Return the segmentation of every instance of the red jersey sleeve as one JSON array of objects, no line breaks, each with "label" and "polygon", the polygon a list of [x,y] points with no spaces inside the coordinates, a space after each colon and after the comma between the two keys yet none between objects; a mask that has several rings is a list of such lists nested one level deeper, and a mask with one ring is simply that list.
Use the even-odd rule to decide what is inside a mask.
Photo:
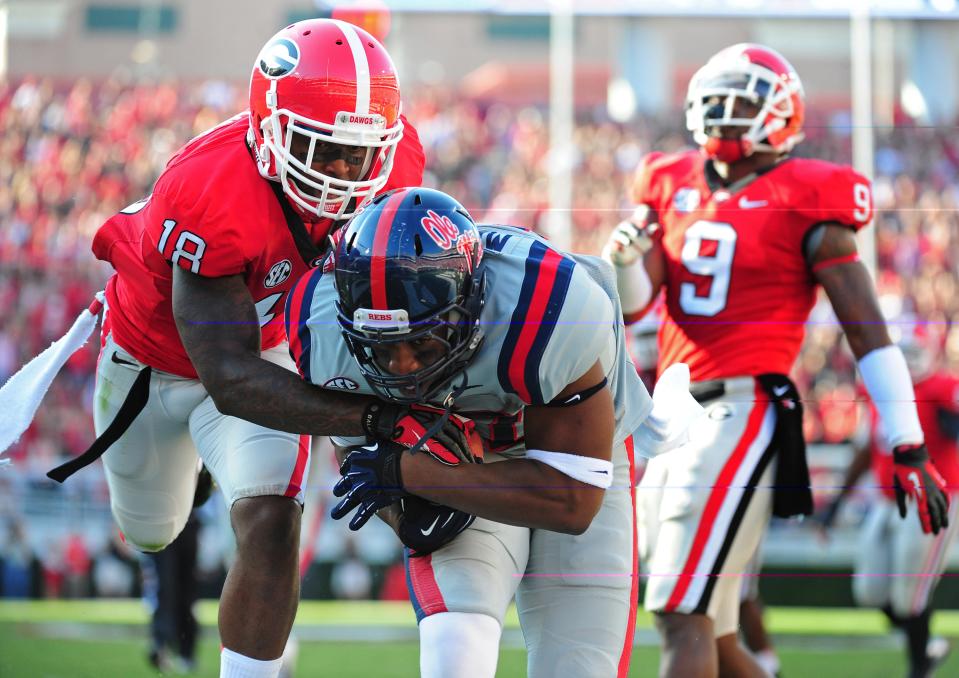
[{"label": "red jersey sleeve", "polygon": [[653,166],[657,160],[663,156],[662,152],[655,151],[644,156],[638,165],[633,177],[631,189],[631,198],[636,205],[646,205],[652,209],[656,210],[661,196],[661,191],[656,178],[656,173]]},{"label": "red jersey sleeve", "polygon": [[383,190],[387,191],[396,188],[422,186],[425,164],[425,154],[416,129],[405,117],[401,115],[404,126],[403,135],[397,148],[393,167],[386,185]]},{"label": "red jersey sleeve", "polygon": [[227,215],[223,209],[212,204],[208,196],[217,194],[223,199],[230,200],[226,193],[211,187],[199,194],[182,186],[162,186],[158,184],[151,199],[153,218],[146,222],[146,241],[154,246],[166,261],[204,277],[219,277],[244,273],[251,258],[245,246],[249,241],[260,242],[258,237],[245,238],[243,231],[242,210]]},{"label": "red jersey sleeve", "polygon": [[873,214],[873,203],[871,183],[868,179],[848,166],[844,166],[818,161],[804,161],[796,175],[802,185],[801,193],[806,195],[797,196],[795,208],[814,223],[835,222],[848,226],[855,230],[859,230],[871,221]]}]

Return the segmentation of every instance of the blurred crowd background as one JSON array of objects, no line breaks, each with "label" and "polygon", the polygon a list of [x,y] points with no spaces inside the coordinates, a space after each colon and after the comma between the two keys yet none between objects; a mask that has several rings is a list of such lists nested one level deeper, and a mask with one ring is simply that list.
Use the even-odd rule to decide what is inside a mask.
[{"label": "blurred crowd background", "polygon": [[[147,194],[170,155],[191,137],[245,107],[246,84],[218,80],[135,83],[116,77],[97,80],[25,78],[0,81],[0,370],[0,383],[64,332],[111,272],[89,252],[92,234],[107,217]],[[47,470],[82,451],[93,438],[91,405],[97,342],[92,341],[72,358],[55,382],[32,427],[11,451],[14,469],[0,472],[0,596],[137,595],[137,558],[121,541],[110,521],[103,473],[88,469],[61,487],[44,477]],[[954,136],[904,120],[877,132],[875,190],[876,207],[877,283],[885,315],[907,328],[924,323],[941,337],[946,364],[959,369],[959,328],[950,323],[959,311],[959,223],[959,143]],[[421,86],[405,92],[405,113],[418,130],[428,155],[426,183],[457,196],[479,221],[543,228],[548,200],[549,143],[547,115],[542,107],[479,103],[441,86]],[[674,151],[689,145],[681,111],[616,124],[600,109],[579,111],[576,123],[573,209],[574,251],[598,254],[612,226],[631,212],[625,187],[639,159],[650,150]],[[807,437],[814,443],[844,443],[854,432],[857,414],[854,363],[827,304],[820,304],[809,321],[805,345],[793,375],[805,397]],[[312,564],[320,574],[305,585],[304,595],[326,597],[404,596],[398,545],[384,526],[372,526],[353,536],[333,526],[310,522],[322,534]],[[848,113],[825,111],[812,118],[798,154],[847,163],[851,162]],[[229,555],[229,538],[220,501],[207,504],[200,567],[214,597]],[[323,447],[311,482],[317,502],[323,501],[334,469]]]}]

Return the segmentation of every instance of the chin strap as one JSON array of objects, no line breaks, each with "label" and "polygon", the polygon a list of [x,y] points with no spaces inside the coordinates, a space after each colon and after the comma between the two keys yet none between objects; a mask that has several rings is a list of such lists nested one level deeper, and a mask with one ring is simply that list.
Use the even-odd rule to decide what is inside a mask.
[{"label": "chin strap", "polygon": [[414,454],[420,450],[428,440],[434,437],[445,425],[449,419],[456,399],[468,388],[468,378],[464,371],[462,384],[455,388],[443,399],[443,412],[423,434],[415,444],[409,448],[409,453]]}]

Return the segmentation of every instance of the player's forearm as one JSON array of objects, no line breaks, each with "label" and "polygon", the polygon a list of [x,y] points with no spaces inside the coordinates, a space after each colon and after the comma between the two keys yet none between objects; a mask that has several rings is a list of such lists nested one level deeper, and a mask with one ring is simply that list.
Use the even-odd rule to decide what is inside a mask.
[{"label": "player's forearm", "polygon": [[173,277],[173,315],[184,347],[201,380],[220,412],[271,428],[301,434],[354,436],[363,434],[361,422],[365,408],[372,402],[371,398],[323,390],[304,381],[297,374],[261,358],[261,335],[259,317],[242,277],[204,278],[175,267]]},{"label": "player's forearm", "polygon": [[361,423],[364,410],[374,400],[369,397],[331,391],[310,384],[292,372],[258,357],[251,356],[241,360],[227,360],[225,366],[204,382],[219,411],[273,429],[302,434],[317,435],[365,436]]},{"label": "player's forearm", "polygon": [[[842,277],[842,293],[831,294],[830,299],[835,312],[841,324],[851,350],[858,360],[870,352],[891,343],[884,318],[879,308],[871,281],[861,265],[849,265],[849,269],[861,268],[861,271],[851,270],[834,272],[837,277]],[[827,292],[832,288],[826,285]]]},{"label": "player's forearm", "polygon": [[539,462],[519,459],[487,464],[463,464],[455,467],[441,466],[425,454],[410,455],[405,454],[402,463],[403,486],[410,492],[429,500],[498,522],[579,535],[586,530],[601,506],[604,490],[579,482]]}]

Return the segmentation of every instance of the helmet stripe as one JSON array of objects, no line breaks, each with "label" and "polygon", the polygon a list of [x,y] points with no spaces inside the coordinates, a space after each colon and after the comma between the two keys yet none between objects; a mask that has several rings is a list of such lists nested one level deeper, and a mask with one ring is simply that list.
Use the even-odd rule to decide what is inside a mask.
[{"label": "helmet stripe", "polygon": [[376,226],[370,264],[370,280],[373,308],[379,310],[389,310],[387,299],[386,260],[389,240],[396,212],[408,193],[404,191],[400,191],[390,197],[382,208]]},{"label": "helmet stripe", "polygon": [[351,50],[355,67],[356,85],[356,99],[355,112],[359,114],[369,114],[371,94],[370,68],[366,53],[363,47],[363,42],[353,25],[339,20],[334,20],[343,33]]}]

